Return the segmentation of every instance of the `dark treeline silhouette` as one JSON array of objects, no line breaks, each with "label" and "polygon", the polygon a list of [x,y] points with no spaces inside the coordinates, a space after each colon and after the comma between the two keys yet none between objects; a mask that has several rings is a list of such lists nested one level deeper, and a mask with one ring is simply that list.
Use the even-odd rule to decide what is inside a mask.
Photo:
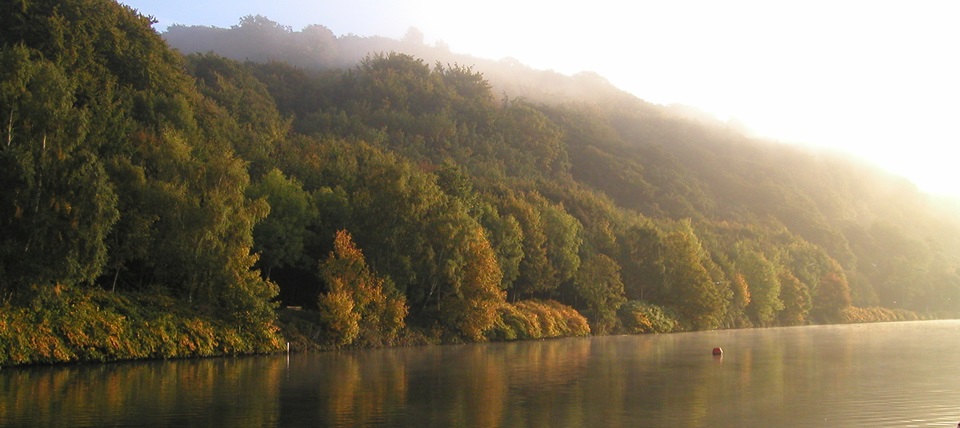
[{"label": "dark treeline silhouette", "polygon": [[286,340],[301,348],[519,339],[622,332],[637,333],[955,316],[960,306],[960,230],[955,207],[922,193],[905,180],[844,156],[751,138],[735,126],[643,102],[588,72],[572,77],[530,69],[512,61],[490,61],[453,54],[444,46],[426,46],[415,29],[402,40],[335,35],[319,24],[296,32],[261,16],[245,17],[232,29],[172,26],[162,39],[136,11],[104,0],[33,1],[0,7],[0,119],[0,175],[0,293],[0,364],[209,355],[277,351]]}]

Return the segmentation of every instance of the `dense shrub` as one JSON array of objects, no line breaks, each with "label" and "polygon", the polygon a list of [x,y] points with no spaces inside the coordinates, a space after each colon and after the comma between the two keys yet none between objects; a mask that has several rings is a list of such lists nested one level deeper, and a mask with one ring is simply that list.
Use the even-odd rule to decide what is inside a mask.
[{"label": "dense shrub", "polygon": [[111,361],[148,358],[177,358],[279,351],[283,342],[274,324],[263,325],[222,322],[199,312],[175,306],[176,300],[159,296],[122,295],[95,289],[82,289],[57,286],[37,288],[29,304],[15,306],[5,302],[0,309],[0,365],[56,363],[83,361]]},{"label": "dense shrub", "polygon": [[658,333],[663,333],[675,331],[679,330],[679,324],[676,318],[665,311],[661,307],[641,301],[634,300],[622,305],[618,313],[624,331],[631,334]]},{"label": "dense shrub", "polygon": [[491,340],[508,340],[549,338],[579,336],[585,336],[590,334],[590,328],[585,317],[571,307],[552,300],[525,300],[514,304],[504,303],[498,308],[498,317],[493,326],[487,333],[487,338]]},{"label": "dense shrub", "polygon": [[903,309],[895,309],[879,307],[869,307],[865,308],[850,306],[842,310],[841,315],[841,323],[848,323],[886,322],[899,321],[910,321],[919,320],[922,318],[915,312]]}]

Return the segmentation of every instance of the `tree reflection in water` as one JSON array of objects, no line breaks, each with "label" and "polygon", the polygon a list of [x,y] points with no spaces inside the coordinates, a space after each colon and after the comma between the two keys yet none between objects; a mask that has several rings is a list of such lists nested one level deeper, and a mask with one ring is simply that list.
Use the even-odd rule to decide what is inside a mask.
[{"label": "tree reflection in water", "polygon": [[[0,370],[0,425],[87,426],[123,425],[172,426],[378,426],[401,427],[444,426],[486,427],[595,426],[904,426],[952,426],[960,391],[946,374],[960,371],[953,344],[960,321],[763,329],[638,336],[625,336],[254,357],[7,369]],[[725,348],[721,359],[710,354],[715,345]]]}]

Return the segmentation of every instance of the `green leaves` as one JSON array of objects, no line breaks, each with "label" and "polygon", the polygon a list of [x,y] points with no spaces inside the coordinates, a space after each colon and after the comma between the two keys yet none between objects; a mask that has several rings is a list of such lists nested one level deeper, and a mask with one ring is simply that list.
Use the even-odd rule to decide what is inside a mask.
[{"label": "green leaves", "polygon": [[4,236],[0,249],[0,272],[5,273],[2,282],[16,290],[34,284],[52,285],[57,282],[77,283],[91,282],[101,273],[107,258],[106,235],[117,219],[117,196],[100,161],[94,153],[96,145],[87,138],[87,111],[73,108],[74,92],[72,83],[64,71],[51,62],[31,59],[37,53],[18,45],[12,49],[0,48],[0,69],[6,70],[0,78],[0,116],[6,119],[3,141],[0,145],[0,168],[4,185],[0,192],[0,235]]},{"label": "green leaves", "polygon": [[624,287],[620,277],[619,266],[613,259],[599,253],[587,259],[577,272],[575,279],[577,295],[585,302],[592,324],[592,331],[599,334],[605,334],[612,331],[616,324],[616,314],[620,307],[627,300],[624,296]]},{"label": "green leaves", "polygon": [[731,296],[729,291],[722,282],[716,281],[710,276],[709,267],[710,261],[688,221],[678,223],[664,238],[665,290],[666,302],[674,308],[693,329],[712,329],[720,326]]},{"label": "green leaves", "polygon": [[251,199],[265,199],[271,211],[266,218],[254,227],[254,249],[261,255],[260,262],[268,278],[273,267],[294,266],[304,257],[304,246],[310,236],[309,227],[316,221],[317,209],[314,200],[308,192],[304,191],[298,180],[286,178],[281,171],[274,169],[265,175],[262,180],[252,185],[247,192]]},{"label": "green leaves", "polygon": [[749,288],[750,300],[747,311],[754,323],[759,326],[772,326],[778,314],[784,307],[784,303],[780,296],[781,286],[776,266],[767,259],[764,254],[754,250],[744,248],[740,252],[736,265],[737,270],[741,272]]},{"label": "green leaves", "polygon": [[[497,102],[492,84],[470,66],[434,64],[401,52],[369,56],[349,71],[301,69],[283,63],[241,63],[209,54],[180,57],[152,30],[148,19],[107,0],[39,0],[0,4],[0,264],[0,298],[12,297],[93,283],[116,294],[146,291],[229,326],[223,349],[268,350],[278,347],[273,300],[282,288],[284,303],[319,310],[332,343],[379,345],[401,340],[408,311],[413,325],[435,338],[466,340],[586,334],[590,328],[574,307],[589,315],[594,332],[651,332],[833,321],[872,312],[849,309],[850,305],[883,304],[950,313],[958,304],[942,297],[959,294],[958,225],[924,211],[924,200],[895,182],[886,194],[848,164],[758,142],[716,124],[692,122],[623,94],[593,95],[604,103],[548,105],[507,96]],[[298,32],[260,16],[249,16],[233,29],[203,33],[236,35],[231,53],[259,60],[293,58],[297,43],[314,43],[311,53],[327,65],[345,58],[336,50],[347,45],[319,25]],[[209,326],[194,324],[207,354],[213,344]]]},{"label": "green leaves", "polygon": [[275,145],[285,137],[289,127],[289,122],[282,119],[271,96],[264,85],[253,76],[249,69],[236,62],[210,54],[205,55],[193,55],[187,58],[190,73],[197,78],[198,91],[221,108],[234,120],[220,120],[206,126],[206,132],[215,138],[227,139],[237,155],[250,163],[250,174],[256,179],[265,174],[273,163],[272,158]]},{"label": "green leaves", "polygon": [[0,35],[0,135],[0,169],[4,184],[0,190],[0,271],[0,287],[22,294],[34,287],[72,287],[97,281],[110,291],[145,290],[173,294],[204,313],[241,327],[239,348],[269,350],[278,347],[272,302],[277,289],[251,270],[256,259],[251,253],[253,224],[266,215],[266,205],[244,196],[249,180],[245,164],[224,140],[239,135],[236,121],[198,93],[183,69],[181,56],[168,49],[147,19],[114,2],[95,0],[43,1],[31,1],[18,8],[4,3]]}]

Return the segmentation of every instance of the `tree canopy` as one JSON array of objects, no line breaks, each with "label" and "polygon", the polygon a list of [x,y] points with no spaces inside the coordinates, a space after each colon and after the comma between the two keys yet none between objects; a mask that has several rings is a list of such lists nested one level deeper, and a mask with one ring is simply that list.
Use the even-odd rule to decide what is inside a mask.
[{"label": "tree canopy", "polygon": [[[322,25],[296,31],[261,16],[247,16],[231,29],[173,26],[162,39],[140,13],[108,0],[34,0],[0,5],[0,304],[11,311],[47,305],[65,293],[77,299],[102,299],[126,315],[108,319],[161,336],[171,328],[195,339],[192,353],[249,352],[279,349],[281,334],[333,346],[500,339],[617,332],[648,332],[852,321],[877,305],[898,310],[897,316],[952,316],[960,312],[960,227],[956,210],[894,176],[842,156],[757,139],[719,122],[696,120],[647,103],[590,76],[566,77],[458,56],[411,36],[402,41],[334,35]],[[278,320],[278,306],[303,309],[291,319]],[[160,322],[171,313],[184,322],[175,328]],[[12,333],[6,327],[26,320],[0,322],[0,339]],[[144,306],[156,309],[148,316],[128,308]],[[179,355],[152,349],[143,355]]]}]

